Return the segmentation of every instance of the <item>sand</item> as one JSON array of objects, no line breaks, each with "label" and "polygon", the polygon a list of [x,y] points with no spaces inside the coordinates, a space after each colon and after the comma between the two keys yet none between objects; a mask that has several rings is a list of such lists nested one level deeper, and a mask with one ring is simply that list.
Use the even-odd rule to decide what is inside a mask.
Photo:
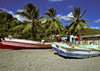
[{"label": "sand", "polygon": [[60,56],[56,54],[54,54],[54,52],[50,49],[37,49],[33,50],[35,49],[31,50],[33,49],[29,50],[30,49],[24,50],[26,49],[22,50],[16,50],[4,49],[0,49],[0,71],[100,71],[100,56],[96,57],[89,58],[85,59],[81,59],[65,58]]}]

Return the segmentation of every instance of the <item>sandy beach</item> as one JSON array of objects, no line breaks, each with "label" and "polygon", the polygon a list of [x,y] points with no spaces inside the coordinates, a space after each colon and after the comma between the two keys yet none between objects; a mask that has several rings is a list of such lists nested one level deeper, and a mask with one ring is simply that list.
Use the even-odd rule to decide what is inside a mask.
[{"label": "sandy beach", "polygon": [[60,56],[56,54],[54,54],[54,52],[50,49],[35,49],[31,50],[33,49],[29,50],[30,49],[26,50],[25,49],[23,50],[16,50],[4,49],[0,49],[0,71],[100,71],[100,56],[98,57],[94,57],[85,59],[81,59],[65,58]]}]

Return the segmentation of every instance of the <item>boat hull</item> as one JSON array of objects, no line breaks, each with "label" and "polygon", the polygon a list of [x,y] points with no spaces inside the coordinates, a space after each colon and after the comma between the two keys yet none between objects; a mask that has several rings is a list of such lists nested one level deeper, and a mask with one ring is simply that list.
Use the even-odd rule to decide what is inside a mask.
[{"label": "boat hull", "polygon": [[67,47],[61,46],[58,44],[53,44],[52,47],[53,50],[60,55],[67,57],[81,58],[85,58],[97,56],[100,56],[100,50],[92,50],[81,48],[78,49],[78,48]]},{"label": "boat hull", "polygon": [[10,39],[12,40],[8,39],[6,40],[2,40],[2,44],[5,46],[9,46],[13,47],[11,46],[15,47],[19,47],[22,48],[20,47],[25,48],[40,48],[40,49],[44,48],[42,49],[47,48],[51,48],[51,43],[45,43],[37,42],[29,41],[25,40],[25,41],[19,39],[18,41],[18,38],[16,42],[16,39]]}]

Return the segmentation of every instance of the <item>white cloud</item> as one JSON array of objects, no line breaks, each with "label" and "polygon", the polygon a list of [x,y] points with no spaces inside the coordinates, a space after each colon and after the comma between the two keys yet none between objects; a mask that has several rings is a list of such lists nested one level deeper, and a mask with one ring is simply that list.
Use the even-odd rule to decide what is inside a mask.
[{"label": "white cloud", "polygon": [[18,8],[17,12],[23,12],[25,10],[19,9]]},{"label": "white cloud", "polygon": [[14,17],[14,13],[11,11],[7,11],[8,13],[13,15]]},{"label": "white cloud", "polygon": [[8,10],[4,8],[1,8],[0,9],[2,9],[4,12]]},{"label": "white cloud", "polygon": [[93,22],[97,23],[100,23],[100,19],[98,19]]},{"label": "white cloud", "polygon": [[67,17],[74,17],[71,11],[68,15],[67,13]]},{"label": "white cloud", "polygon": [[[14,14],[14,12],[12,11],[10,11],[4,8],[0,8],[1,9],[3,9],[3,11],[9,13],[10,15],[11,13],[13,17],[17,18],[17,20],[21,21],[24,22],[22,21],[27,21],[31,22],[32,21],[28,19],[28,18],[20,16],[21,15]],[[21,12],[25,10],[18,9],[17,12]]]},{"label": "white cloud", "polygon": [[89,28],[96,29],[100,29],[100,27],[96,26],[97,27],[91,27]]},{"label": "white cloud", "polygon": [[70,17],[74,18],[72,17],[74,17],[71,11],[70,13],[66,15],[57,15],[57,18],[59,16],[60,18],[66,21],[70,20],[69,16]]},{"label": "white cloud", "polygon": [[14,15],[15,18],[18,18],[16,19],[20,21],[24,22],[22,21],[27,21],[31,22],[32,21],[28,19],[28,18],[20,16],[21,15]]},{"label": "white cloud", "polygon": [[54,2],[59,1],[60,2],[65,0],[49,0],[47,1]]},{"label": "white cloud", "polygon": [[64,20],[66,20],[66,15],[62,16],[64,15],[57,15],[57,17],[59,17]]},{"label": "white cloud", "polygon": [[13,17],[17,18],[17,20],[21,21],[24,22],[22,21],[27,21],[31,22],[28,18],[15,14],[11,11],[9,11],[7,12],[13,15]]}]

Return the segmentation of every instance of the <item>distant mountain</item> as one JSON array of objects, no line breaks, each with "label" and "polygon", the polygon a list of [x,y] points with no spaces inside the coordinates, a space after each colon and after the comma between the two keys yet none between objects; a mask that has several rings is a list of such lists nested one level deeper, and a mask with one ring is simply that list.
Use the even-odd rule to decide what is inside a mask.
[{"label": "distant mountain", "polygon": [[82,35],[93,35],[100,34],[100,29],[95,29],[89,28],[86,28],[82,29],[81,33],[82,31]]}]

